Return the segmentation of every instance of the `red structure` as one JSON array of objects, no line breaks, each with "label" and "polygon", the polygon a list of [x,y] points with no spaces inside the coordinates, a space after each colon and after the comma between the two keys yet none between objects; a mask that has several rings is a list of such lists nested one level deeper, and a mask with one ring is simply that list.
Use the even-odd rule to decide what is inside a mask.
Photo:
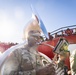
[{"label": "red structure", "polygon": [[18,43],[8,43],[0,42],[0,52],[2,53],[6,50],[12,46],[16,45]]},{"label": "red structure", "polygon": [[[38,48],[38,50],[46,55],[51,59],[53,59],[54,55],[53,49],[54,51],[54,49],[46,45],[43,45],[46,44],[51,45],[55,47],[58,42],[60,38],[65,38],[69,43],[70,44],[76,44],[76,25],[72,25],[74,26],[63,27],[56,30],[52,32],[50,32],[50,35],[48,40],[44,41],[42,45],[41,44]],[[70,66],[69,53],[65,61],[65,63],[68,67],[70,70]],[[50,36],[52,36],[54,37],[50,39]]]},{"label": "red structure", "polygon": [[[76,25],[72,25],[74,26],[63,27],[56,30],[52,32],[48,33],[49,37],[49,39],[45,38],[47,39],[40,45],[39,44],[38,50],[46,55],[51,59],[53,59],[54,55],[55,55],[53,51],[55,49],[49,46],[50,45],[51,45],[55,47],[57,44],[60,38],[65,38],[69,43],[70,44],[76,44]],[[3,52],[12,46],[18,44],[16,43],[17,44],[11,43],[7,43],[9,44],[5,43],[0,43],[0,51]],[[65,61],[65,63],[68,67],[70,70],[70,67],[69,56],[68,56]],[[46,44],[47,44],[47,45],[46,46]]]}]

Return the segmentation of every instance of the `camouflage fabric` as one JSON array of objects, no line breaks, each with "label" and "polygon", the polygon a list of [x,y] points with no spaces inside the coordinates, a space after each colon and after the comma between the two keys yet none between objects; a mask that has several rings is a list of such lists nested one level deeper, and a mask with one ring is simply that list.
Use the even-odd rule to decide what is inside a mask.
[{"label": "camouflage fabric", "polygon": [[[36,48],[38,47],[35,46],[31,47],[25,46],[24,47],[16,49],[16,50],[9,55],[4,64],[2,70],[2,75],[43,75],[41,74],[46,75],[56,75],[54,67],[52,63],[48,62],[47,59],[46,59],[43,57],[39,54]],[[42,59],[45,59],[45,60],[48,64],[47,65],[46,63],[46,62],[45,62],[44,62],[46,65],[45,66],[42,62]]]},{"label": "camouflage fabric", "polygon": [[[16,49],[14,52],[9,55],[7,59],[3,68],[3,75],[36,75],[36,69],[38,69],[41,67],[43,66],[40,64],[36,64],[39,63],[40,63],[40,57],[37,51],[35,50],[37,49],[33,49],[36,47],[30,47],[32,48],[27,47],[29,48],[24,47],[22,48]],[[39,67],[39,68],[37,67],[40,66]],[[37,66],[37,65],[38,65],[38,66]]]},{"label": "camouflage fabric", "polygon": [[38,70],[36,75],[56,75],[55,69],[53,64],[51,62],[48,66],[44,67],[41,67],[43,68]]},{"label": "camouflage fabric", "polygon": [[71,69],[72,75],[76,75],[76,48],[72,53],[70,57],[70,59]]}]

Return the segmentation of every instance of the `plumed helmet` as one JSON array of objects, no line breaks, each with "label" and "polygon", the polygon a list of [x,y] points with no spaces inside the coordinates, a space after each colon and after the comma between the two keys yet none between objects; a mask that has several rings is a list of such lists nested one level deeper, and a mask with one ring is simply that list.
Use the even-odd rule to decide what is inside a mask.
[{"label": "plumed helmet", "polygon": [[33,16],[35,17],[33,18],[29,21],[24,29],[24,39],[27,39],[28,37],[33,35],[34,36],[40,36],[41,34],[41,29],[39,25],[39,22],[37,16]]},{"label": "plumed helmet", "polygon": [[[32,14],[32,20],[29,21],[29,23],[27,24],[27,27],[24,29],[24,39],[27,39],[29,35],[29,33],[30,31],[36,31],[35,34],[36,32],[40,32],[41,33],[41,30],[48,40],[49,37],[48,37],[48,33],[46,29],[46,28],[42,20],[37,12],[33,6],[31,6],[32,12],[34,13]],[[34,32],[33,33],[34,33]],[[37,35],[37,34],[36,35]]]}]

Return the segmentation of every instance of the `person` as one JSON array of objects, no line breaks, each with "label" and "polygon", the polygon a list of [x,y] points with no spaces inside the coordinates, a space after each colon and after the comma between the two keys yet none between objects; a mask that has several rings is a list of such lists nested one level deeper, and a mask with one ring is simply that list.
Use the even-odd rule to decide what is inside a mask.
[{"label": "person", "polygon": [[53,61],[55,64],[56,71],[57,75],[69,75],[67,74],[68,70],[68,67],[65,65],[66,53],[67,52],[61,51],[59,54],[55,53],[54,60]]},{"label": "person", "polygon": [[41,42],[41,37],[40,39],[41,34],[41,30],[38,24],[37,18],[36,20],[34,20],[25,27],[24,32],[24,40],[26,40],[26,43],[22,46],[16,49],[11,53],[10,53],[4,62],[4,63],[1,69],[1,75],[56,75],[54,66],[53,65],[53,64],[48,62],[47,65],[44,66],[42,62],[42,60],[41,56],[38,51],[37,48],[40,42]]},{"label": "person", "polygon": [[73,50],[72,54],[70,56],[70,61],[71,73],[72,75],[76,75],[76,49],[74,50]]},{"label": "person", "polygon": [[65,34],[69,35],[73,34],[73,29],[66,28],[68,29],[66,31],[65,29]]},{"label": "person", "polygon": [[68,75],[68,67],[66,63],[65,65],[65,61],[68,56],[68,51],[69,53],[68,48],[68,43],[66,39],[64,38],[60,38],[60,39],[57,44],[55,48],[54,47],[54,51],[55,55],[53,60],[57,67],[56,66],[56,71],[57,75]]}]

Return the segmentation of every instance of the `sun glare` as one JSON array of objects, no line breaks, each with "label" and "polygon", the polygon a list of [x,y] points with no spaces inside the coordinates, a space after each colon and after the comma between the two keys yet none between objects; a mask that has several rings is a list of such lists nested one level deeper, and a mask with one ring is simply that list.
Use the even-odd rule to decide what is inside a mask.
[{"label": "sun glare", "polygon": [[0,28],[0,35],[4,37],[12,35],[11,34],[11,30],[10,32],[11,26],[9,25],[1,25]]},{"label": "sun glare", "polygon": [[[24,13],[23,10],[21,8],[18,8],[18,9],[17,8],[15,10],[14,9],[12,13],[9,13],[10,11],[6,11],[6,10],[0,10],[0,40],[1,42],[11,42],[11,41],[14,41],[14,42],[16,41],[17,42],[18,41],[18,43],[20,38],[19,36],[21,36],[21,33],[20,33],[20,26],[22,23],[24,17],[23,15],[24,15]],[[16,10],[17,9],[17,10]]]},{"label": "sun glare", "polygon": [[3,41],[3,39],[5,43],[5,40],[9,40],[12,35],[12,34],[14,31],[15,26],[14,23],[9,16],[10,16],[10,15],[3,11],[2,10],[3,13],[0,12],[0,41]]}]

